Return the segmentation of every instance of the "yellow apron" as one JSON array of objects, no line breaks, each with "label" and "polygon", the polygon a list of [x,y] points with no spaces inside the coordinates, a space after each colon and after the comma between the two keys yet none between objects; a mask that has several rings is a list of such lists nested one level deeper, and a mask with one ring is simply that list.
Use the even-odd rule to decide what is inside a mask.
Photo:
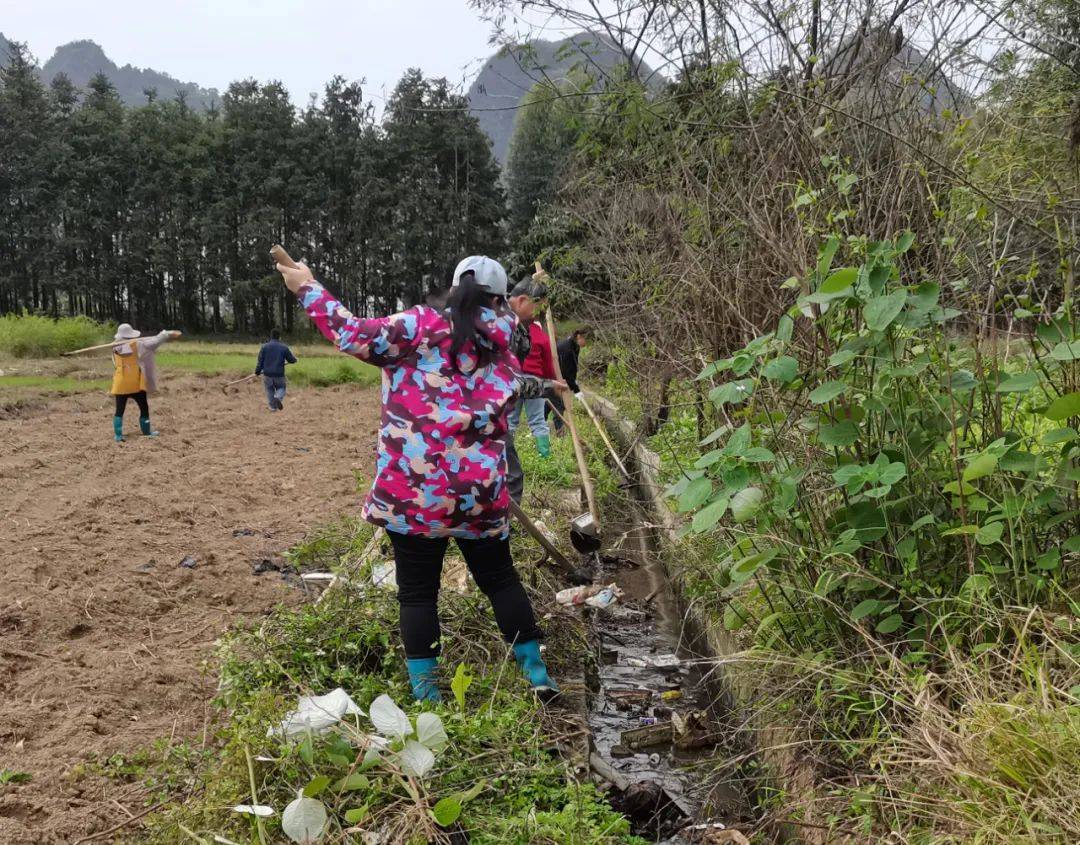
[{"label": "yellow apron", "polygon": [[129,355],[119,355],[113,352],[114,374],[111,390],[111,395],[124,395],[133,394],[145,390],[145,381],[138,360],[137,342],[131,341],[132,353]]}]

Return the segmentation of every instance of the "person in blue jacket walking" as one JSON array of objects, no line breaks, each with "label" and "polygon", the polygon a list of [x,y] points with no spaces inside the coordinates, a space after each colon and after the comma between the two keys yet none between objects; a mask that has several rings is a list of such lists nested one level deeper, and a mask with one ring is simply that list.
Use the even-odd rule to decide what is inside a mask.
[{"label": "person in blue jacket walking", "polygon": [[286,391],[285,364],[294,364],[298,361],[287,345],[281,341],[279,329],[272,329],[271,339],[262,345],[260,349],[255,371],[256,376],[262,375],[268,403],[271,411],[283,410],[283,401]]}]

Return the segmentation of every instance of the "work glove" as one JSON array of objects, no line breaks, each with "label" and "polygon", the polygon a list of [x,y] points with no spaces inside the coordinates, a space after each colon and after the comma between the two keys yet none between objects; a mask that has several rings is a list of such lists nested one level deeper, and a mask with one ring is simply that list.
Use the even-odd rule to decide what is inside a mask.
[{"label": "work glove", "polygon": [[574,393],[574,397],[580,401],[584,401],[584,395],[582,391],[579,391]]}]

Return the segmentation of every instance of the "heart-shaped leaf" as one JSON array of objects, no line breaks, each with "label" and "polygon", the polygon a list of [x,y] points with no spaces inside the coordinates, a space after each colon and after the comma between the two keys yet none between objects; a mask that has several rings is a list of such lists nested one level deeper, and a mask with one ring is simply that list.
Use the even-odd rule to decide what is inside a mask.
[{"label": "heart-shaped leaf", "polygon": [[828,294],[839,294],[851,288],[855,282],[858,276],[858,268],[854,267],[845,267],[837,270],[828,276],[821,285],[818,290],[819,293]]},{"label": "heart-shaped leaf", "polygon": [[398,757],[401,768],[406,774],[418,778],[423,778],[431,771],[435,764],[434,754],[425,746],[414,740],[408,740]]},{"label": "heart-shaped leaf", "polygon": [[705,476],[692,481],[679,498],[678,505],[680,512],[687,512],[695,509],[705,502],[713,493],[712,481]]},{"label": "heart-shaped leaf", "polygon": [[1010,376],[999,383],[995,390],[999,393],[1026,392],[1034,388],[1039,384],[1039,375],[1033,372],[1028,372]]},{"label": "heart-shaped leaf", "polygon": [[355,772],[339,780],[334,787],[334,791],[339,792],[364,791],[370,788],[370,779],[365,775],[359,772]]},{"label": "heart-shaped leaf", "polygon": [[748,487],[733,495],[730,505],[733,517],[737,523],[742,523],[752,518],[760,508],[764,499],[764,491],[756,487]]},{"label": "heart-shaped leaf", "polygon": [[382,694],[373,701],[369,709],[369,716],[376,729],[383,735],[401,740],[413,733],[413,729],[408,717],[393,701],[388,695]]},{"label": "heart-shaped leaf", "polygon": [[841,447],[850,446],[857,441],[859,434],[858,429],[853,422],[846,420],[841,422],[821,427],[818,431],[818,439],[824,446]]},{"label": "heart-shaped leaf", "polygon": [[978,543],[985,546],[991,545],[1001,539],[1004,528],[1003,522],[994,522],[979,527],[975,534],[975,538]]},{"label": "heart-shaped leaf", "polygon": [[461,802],[455,797],[451,796],[440,800],[436,804],[432,810],[432,816],[439,825],[443,827],[448,827],[458,820],[462,812]]},{"label": "heart-shaped leaf", "polygon": [[729,497],[722,496],[703,508],[695,514],[692,523],[692,529],[694,533],[702,533],[711,530],[725,513],[729,504]]},{"label": "heart-shaped leaf", "polygon": [[1055,399],[1046,410],[1043,414],[1050,420],[1058,422],[1063,421],[1075,416],[1080,416],[1080,392],[1073,392]]},{"label": "heart-shaped leaf", "polygon": [[864,317],[867,327],[874,331],[883,331],[893,322],[903,309],[908,297],[906,290],[897,290],[890,294],[874,298],[868,302],[864,308]]},{"label": "heart-shaped leaf", "polygon": [[880,600],[874,599],[866,599],[858,604],[851,612],[851,617],[857,621],[877,612],[883,604]]},{"label": "heart-shaped leaf", "polygon": [[845,383],[833,380],[822,384],[810,393],[809,397],[811,402],[815,404],[824,404],[837,398],[846,392],[848,387]]},{"label": "heart-shaped leaf", "polygon": [[331,779],[327,776],[317,776],[310,781],[303,789],[303,795],[309,798],[316,798],[330,783]]},{"label": "heart-shaped leaf", "polygon": [[772,380],[779,381],[786,384],[794,380],[798,373],[798,362],[795,358],[788,356],[782,356],[766,364],[762,371],[762,375],[766,378]]},{"label": "heart-shaped leaf", "polygon": [[883,634],[889,634],[894,632],[902,626],[903,622],[903,618],[901,614],[892,614],[880,622],[876,627],[877,632]]},{"label": "heart-shaped leaf", "polygon": [[993,473],[997,467],[998,461],[998,456],[990,453],[984,452],[977,456],[968,464],[963,473],[963,481],[968,482],[982,478]]},{"label": "heart-shaped leaf", "polygon": [[1080,340],[1069,342],[1062,342],[1056,345],[1051,351],[1050,356],[1056,360],[1065,361],[1071,361],[1080,358]]},{"label": "heart-shaped leaf", "polygon": [[430,712],[423,712],[417,717],[416,726],[417,740],[426,747],[435,751],[439,751],[446,747],[448,739],[444,726],[439,716]]},{"label": "heart-shaped leaf", "polygon": [[302,793],[286,807],[282,814],[281,827],[286,836],[299,845],[315,845],[323,836],[327,823],[327,815],[325,807],[321,801],[305,797]]}]

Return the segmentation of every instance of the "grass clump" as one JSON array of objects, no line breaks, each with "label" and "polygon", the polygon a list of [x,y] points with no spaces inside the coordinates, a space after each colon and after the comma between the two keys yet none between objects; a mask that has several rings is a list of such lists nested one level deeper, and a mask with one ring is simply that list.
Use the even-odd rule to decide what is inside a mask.
[{"label": "grass clump", "polygon": [[56,356],[68,351],[107,342],[113,334],[112,328],[83,316],[54,319],[35,315],[20,315],[8,314],[0,317],[0,351],[16,358],[42,358]]}]

